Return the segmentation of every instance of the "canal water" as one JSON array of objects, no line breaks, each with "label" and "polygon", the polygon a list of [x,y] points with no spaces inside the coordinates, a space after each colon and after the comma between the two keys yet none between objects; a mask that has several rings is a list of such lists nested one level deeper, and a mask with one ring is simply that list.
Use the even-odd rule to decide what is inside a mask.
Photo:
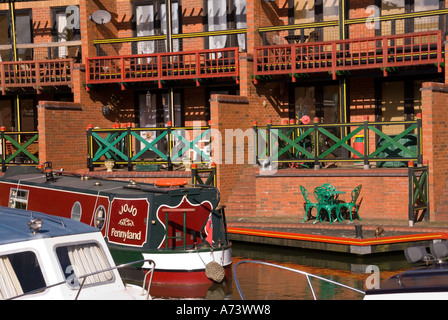
[{"label": "canal water", "polygon": [[[170,297],[165,295],[159,297],[151,291],[153,298],[171,299],[181,299],[186,298],[214,300],[242,300],[241,291],[245,300],[314,300],[313,293],[309,288],[306,276],[282,268],[299,270],[331,280],[359,290],[364,291],[370,286],[377,285],[378,280],[384,280],[401,271],[407,270],[410,266],[406,261],[403,252],[372,255],[365,257],[336,253],[290,248],[233,242],[233,266],[237,265],[235,269],[235,276],[227,284],[211,285],[200,293],[194,293],[186,287],[181,295]],[[318,279],[311,280],[317,300],[362,300],[363,294]],[[279,268],[257,263],[238,263],[242,261],[254,261],[273,264],[284,267]]]}]

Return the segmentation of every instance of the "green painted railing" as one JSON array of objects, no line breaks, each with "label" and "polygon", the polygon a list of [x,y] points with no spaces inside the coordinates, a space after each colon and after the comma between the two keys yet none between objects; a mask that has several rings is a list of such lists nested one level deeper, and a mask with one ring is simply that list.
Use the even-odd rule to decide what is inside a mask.
[{"label": "green painted railing", "polygon": [[149,127],[145,128],[134,128],[129,124],[124,128],[117,126],[113,128],[105,129],[98,129],[91,126],[87,127],[88,158],[87,161],[87,167],[93,171],[95,166],[104,164],[106,160],[110,159],[114,160],[115,164],[127,166],[129,171],[133,170],[133,166],[155,166],[164,165],[171,171],[174,165],[178,165],[189,159],[191,163],[204,164],[210,163],[210,147],[211,139],[210,126],[172,127],[169,122],[166,127],[158,128]]},{"label": "green painted railing", "polygon": [[1,148],[2,152],[1,156],[2,166],[2,171],[5,172],[8,166],[14,166],[18,165],[25,166],[35,166],[39,165],[38,144],[38,132],[36,131],[21,132],[15,131],[6,131],[4,127],[0,127]]},{"label": "green painted railing", "polygon": [[[407,166],[408,161],[414,161],[421,166],[422,162],[421,135],[421,115],[418,114],[416,120],[408,121],[382,122],[370,122],[366,120],[362,122],[342,124],[321,124],[316,117],[314,123],[306,124],[299,124],[273,125],[269,123],[265,126],[253,125],[255,141],[255,162],[264,165],[274,165],[283,163],[293,167],[297,166],[320,168],[327,163],[346,162],[362,162],[367,167],[374,161],[377,167],[386,167]],[[386,132],[394,132],[393,136]]]},{"label": "green painted railing", "polygon": [[430,215],[429,206],[429,196],[428,173],[428,166],[424,165],[419,167],[414,167],[414,164],[410,161],[408,171],[409,169],[409,220],[410,224],[424,220],[429,222],[429,213]]}]

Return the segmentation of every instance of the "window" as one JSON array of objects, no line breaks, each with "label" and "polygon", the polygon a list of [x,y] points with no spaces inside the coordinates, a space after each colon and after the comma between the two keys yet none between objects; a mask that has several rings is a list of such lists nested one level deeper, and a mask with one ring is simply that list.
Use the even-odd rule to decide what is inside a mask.
[{"label": "window", "polygon": [[101,230],[104,226],[105,225],[106,213],[105,207],[101,205],[96,209],[95,214],[95,227]]},{"label": "window", "polygon": [[[246,20],[246,0],[232,0],[228,1],[216,0],[206,0],[205,2],[207,17],[207,31],[217,31],[246,28],[247,23]],[[234,46],[238,46],[242,50],[246,50],[246,38],[244,33],[236,37],[226,36],[228,35],[216,36],[210,36],[206,41],[205,46],[210,49],[217,49]]]},{"label": "window", "polygon": [[14,108],[13,109],[14,104],[13,101],[9,98],[5,97],[1,97],[0,100],[0,125],[6,127],[6,131],[9,131],[14,130],[15,123],[13,122]]},{"label": "window", "polygon": [[[80,39],[79,21],[73,19],[79,16],[79,8],[76,6],[70,6],[68,7],[54,9],[53,14],[53,41],[58,42],[62,42],[78,40]],[[55,58],[77,57],[78,46],[73,47],[67,46],[55,47],[53,54]]]},{"label": "window", "polygon": [[33,131],[37,129],[37,123],[36,104],[34,100],[33,99],[21,98],[19,104],[20,102],[20,130],[23,131]]},{"label": "window", "polygon": [[82,207],[80,203],[81,202],[76,202],[73,206],[71,212],[71,219],[78,221],[82,220],[81,219],[82,211]]},{"label": "window", "polygon": [[35,253],[27,250],[26,252],[14,253],[6,255],[0,256],[0,299],[8,299],[32,291],[45,288],[46,284],[40,267],[39,262]]},{"label": "window", "polygon": [[[7,14],[0,14],[0,45],[9,45],[10,43],[9,22],[9,20]],[[10,54],[11,50],[7,49],[5,50],[0,50],[0,61],[9,61],[10,59]]]},{"label": "window", "polygon": [[[110,268],[110,265],[98,244],[94,243],[86,243],[84,244],[77,244],[66,246],[61,246],[56,248],[56,252],[60,265],[68,284],[74,288],[78,288],[84,278],[79,279],[79,277]],[[87,277],[84,284],[89,285],[100,283],[108,282],[113,280],[113,275],[112,271],[106,271]]]},{"label": "window", "polygon": [[[165,127],[170,118],[170,112],[174,111],[173,120],[173,127],[180,127],[184,125],[184,117],[183,119],[181,100],[182,102],[182,96],[180,92],[173,92],[173,106],[174,110],[170,111],[169,100],[169,93],[157,91],[149,92],[138,94],[137,98],[139,107],[137,116],[139,123],[139,127],[152,128],[161,127]],[[149,130],[140,132],[141,136],[148,142],[152,142],[157,136],[159,132]],[[167,139],[162,139],[154,145],[161,152],[166,154],[167,150]],[[152,158],[158,155],[150,150],[143,153],[143,158]],[[139,147],[142,149],[145,148],[145,144],[141,143]]]},{"label": "window", "polygon": [[[218,0],[207,0],[207,15],[208,31],[218,31],[227,29],[227,8],[226,1]],[[209,45],[208,43],[210,49],[217,49],[226,47],[227,38],[226,34],[221,36],[213,36],[209,37]]]},{"label": "window", "polygon": [[[150,36],[154,35],[167,34],[167,13],[165,1],[153,1],[147,3],[135,5],[134,9],[135,15],[135,33],[137,37],[144,36]],[[153,41],[141,41],[137,43],[136,54],[146,54],[162,52],[167,52],[168,50],[167,40],[157,40]],[[172,34],[177,34],[180,32],[179,11],[179,4],[175,1],[171,1],[171,20]],[[176,39],[172,41],[172,51],[176,52],[180,50],[180,39]]]},{"label": "window", "polygon": [[[339,19],[339,1],[335,0],[294,0],[294,24],[333,21]],[[308,28],[304,30],[304,35],[308,42],[321,41],[339,40],[339,27],[334,27],[312,28]]]},{"label": "window", "polygon": [[9,206],[9,207],[13,208],[26,209],[27,207],[28,200],[29,190],[15,189],[10,189]]},{"label": "window", "polygon": [[[430,16],[417,18],[401,19],[396,19],[389,21],[383,21],[381,24],[381,33],[384,35],[388,35],[418,32],[429,31],[443,29],[440,25],[443,23],[440,16]],[[396,14],[435,10],[445,7],[444,1],[434,0],[381,0],[381,15],[384,16]]]},{"label": "window", "polygon": [[[33,42],[32,29],[32,19],[31,12],[25,11],[16,11],[15,16],[15,20],[16,42],[18,44],[28,44]],[[33,54],[32,49],[17,49],[17,57],[19,61],[33,60]]]},{"label": "window", "polygon": [[339,89],[338,85],[327,85],[323,86],[295,87],[295,113],[296,119],[300,119],[302,116],[307,115],[312,119],[315,117],[319,117],[323,123],[340,123],[339,114]]}]

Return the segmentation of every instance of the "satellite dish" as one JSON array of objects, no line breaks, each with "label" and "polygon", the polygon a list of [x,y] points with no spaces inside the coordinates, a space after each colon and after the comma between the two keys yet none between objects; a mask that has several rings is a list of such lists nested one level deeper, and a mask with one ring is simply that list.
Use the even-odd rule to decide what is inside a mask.
[{"label": "satellite dish", "polygon": [[90,16],[90,20],[94,21],[97,24],[104,24],[108,23],[111,19],[111,15],[108,11],[104,10],[97,10]]}]

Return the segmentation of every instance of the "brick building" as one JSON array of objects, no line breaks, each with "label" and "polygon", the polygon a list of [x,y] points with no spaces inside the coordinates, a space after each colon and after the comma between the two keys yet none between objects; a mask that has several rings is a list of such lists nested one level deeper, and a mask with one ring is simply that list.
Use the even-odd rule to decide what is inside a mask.
[{"label": "brick building", "polygon": [[[260,174],[253,160],[252,136],[246,134],[244,144],[226,131],[252,132],[253,124],[295,124],[305,114],[322,125],[341,124],[346,127],[335,127],[329,132],[353,147],[355,138],[349,135],[360,122],[372,122],[384,135],[397,136],[421,116],[416,164],[428,163],[427,194],[431,220],[446,220],[444,195],[447,179],[445,141],[447,115],[444,109],[447,93],[444,60],[448,10],[444,1],[430,0],[227,0],[171,0],[171,11],[165,1],[89,0],[51,0],[47,1],[0,1],[0,33],[1,74],[0,123],[6,132],[37,132],[39,162],[52,161],[55,168],[63,167],[67,171],[86,170],[86,126],[110,128],[114,125],[163,129],[170,120],[173,127],[189,126],[197,121],[219,131],[222,144],[214,142],[213,152],[219,155],[218,186],[228,207],[228,216],[262,216],[291,215],[303,218],[303,199],[298,186],[303,185],[309,189],[328,181],[349,193],[357,184],[363,184],[362,217],[409,219],[409,173],[407,167],[381,167],[374,161],[363,167],[354,158],[350,148],[340,147],[327,162],[310,158],[321,170],[306,169],[299,159],[278,161],[278,170],[272,174]],[[138,177],[148,182],[169,172],[143,173],[134,171],[123,173],[121,177]],[[378,148],[380,137],[371,131],[364,137],[367,154]],[[244,155],[243,161],[235,155]]]}]

